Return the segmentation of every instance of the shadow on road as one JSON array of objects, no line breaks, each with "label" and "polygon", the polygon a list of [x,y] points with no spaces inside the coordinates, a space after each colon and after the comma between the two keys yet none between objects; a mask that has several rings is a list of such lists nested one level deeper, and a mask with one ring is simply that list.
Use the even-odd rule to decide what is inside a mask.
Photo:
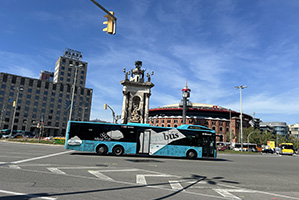
[{"label": "shadow on road", "polygon": [[[58,196],[65,196],[81,194],[97,193],[102,192],[110,191],[129,190],[141,188],[152,187],[156,187],[165,185],[169,185],[169,182],[162,182],[164,183],[160,183],[141,185],[137,185],[113,188],[99,189],[80,191],[71,192],[57,193],[50,194],[46,193],[24,194],[18,193],[20,194],[13,194],[14,192],[9,192],[7,193],[11,193],[12,195],[0,197],[0,200],[29,200],[32,198],[38,198],[49,199],[49,200],[53,199],[53,200]],[[216,185],[220,183],[223,183],[240,184],[237,182],[227,180],[226,181],[224,177],[217,177],[207,178],[209,177],[194,174],[190,176],[192,177],[187,177],[180,179],[177,183],[188,185],[180,189],[173,189],[173,193],[171,190],[170,194],[161,197],[155,198],[155,200],[159,200],[171,198],[172,197],[199,183],[203,181],[209,185]]]}]

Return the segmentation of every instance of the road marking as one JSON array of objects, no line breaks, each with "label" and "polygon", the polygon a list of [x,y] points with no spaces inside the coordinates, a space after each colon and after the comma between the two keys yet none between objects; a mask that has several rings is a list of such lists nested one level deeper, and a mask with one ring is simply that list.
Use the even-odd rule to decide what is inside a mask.
[{"label": "road marking", "polygon": [[136,176],[136,183],[138,184],[147,185],[146,178],[144,177],[176,177],[178,176],[163,174],[146,174],[140,175],[141,174],[137,175]]},{"label": "road marking", "polygon": [[14,195],[25,196],[32,198],[39,198],[49,200],[56,200],[56,198],[46,197],[42,197],[42,196],[27,194],[23,193],[11,192],[13,191],[0,190],[0,193],[10,194]]},{"label": "road marking", "polygon": [[98,171],[90,170],[87,171],[92,174],[102,180],[111,181],[115,181],[113,179],[105,175]]},{"label": "road marking", "polygon": [[9,165],[10,168],[15,169],[22,169],[17,165]]},{"label": "road marking", "polygon": [[66,173],[57,168],[47,168],[48,170],[56,174],[64,174],[62,175],[66,174]]},{"label": "road marking", "polygon": [[172,189],[179,190],[183,190],[183,188],[181,184],[180,185],[179,181],[169,180],[169,183]]},{"label": "road marking", "polygon": [[58,153],[42,156],[33,158],[21,160],[12,162],[11,163],[15,164],[27,162],[31,161],[36,160],[42,159],[55,156],[65,154],[72,152],[74,151],[65,151],[63,152]]},{"label": "road marking", "polygon": [[222,196],[226,198],[233,199],[241,200],[240,198],[230,193],[231,192],[245,192],[245,190],[235,189],[213,189],[213,190]]},{"label": "road marking", "polygon": [[128,171],[126,172],[136,171],[140,171],[140,169],[136,169],[132,168],[134,169],[122,169],[108,170],[99,170],[97,171],[104,172],[125,172]]}]

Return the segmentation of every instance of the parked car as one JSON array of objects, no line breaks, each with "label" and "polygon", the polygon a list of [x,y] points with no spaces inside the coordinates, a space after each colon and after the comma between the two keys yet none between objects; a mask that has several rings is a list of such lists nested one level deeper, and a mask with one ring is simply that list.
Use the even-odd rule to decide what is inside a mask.
[{"label": "parked car", "polygon": [[34,138],[35,137],[35,133],[27,131],[27,132],[24,133],[24,136],[28,138]]},{"label": "parked car", "polygon": [[218,146],[217,149],[219,151],[224,151],[229,148],[229,145],[225,145],[227,146]]},{"label": "parked car", "polygon": [[24,131],[18,130],[19,131],[13,130],[12,133],[8,132],[10,133],[6,133],[6,135],[2,135],[2,138],[6,139],[9,138],[23,138],[24,136]]}]

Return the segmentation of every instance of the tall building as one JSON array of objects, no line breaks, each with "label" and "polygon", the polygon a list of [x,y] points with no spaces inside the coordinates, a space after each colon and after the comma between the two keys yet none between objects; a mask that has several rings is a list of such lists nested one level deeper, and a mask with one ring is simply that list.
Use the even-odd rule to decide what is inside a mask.
[{"label": "tall building", "polygon": [[59,57],[56,63],[53,83],[49,79],[43,80],[20,76],[4,73],[0,73],[0,107],[1,111],[0,116],[0,129],[8,129],[29,131],[38,133],[39,129],[39,125],[42,125],[44,134],[46,136],[64,135],[66,130],[67,122],[69,118],[72,95],[72,87],[76,79],[72,115],[71,120],[82,120],[89,121],[90,115],[93,90],[85,87],[87,67],[87,63],[79,60],[82,56],[81,54],[76,57],[71,55],[81,53],[67,48],[63,56]]}]

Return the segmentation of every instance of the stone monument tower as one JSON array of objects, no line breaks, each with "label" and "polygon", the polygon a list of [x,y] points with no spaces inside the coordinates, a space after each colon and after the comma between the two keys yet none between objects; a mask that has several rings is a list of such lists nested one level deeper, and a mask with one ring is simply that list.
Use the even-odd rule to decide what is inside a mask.
[{"label": "stone monument tower", "polygon": [[151,94],[151,88],[155,85],[151,81],[151,75],[155,74],[152,70],[151,74],[148,73],[146,74],[147,80],[145,81],[144,74],[146,70],[141,69],[142,65],[142,61],[135,61],[135,68],[127,72],[125,68],[123,70],[125,74],[125,80],[121,81],[121,83],[123,86],[123,99],[122,114],[121,123],[125,124],[129,122],[140,123],[148,123],[149,105],[149,98]]}]

